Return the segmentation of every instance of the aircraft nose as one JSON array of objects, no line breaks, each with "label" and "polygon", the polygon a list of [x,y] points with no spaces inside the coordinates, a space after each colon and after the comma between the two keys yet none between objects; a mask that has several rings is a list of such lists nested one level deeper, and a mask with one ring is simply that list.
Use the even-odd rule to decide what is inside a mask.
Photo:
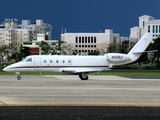
[{"label": "aircraft nose", "polygon": [[10,65],[6,67],[2,70],[4,71],[8,72],[6,71],[12,71],[12,65]]},{"label": "aircraft nose", "polygon": [[8,67],[6,67],[2,70],[4,71],[8,71]]}]

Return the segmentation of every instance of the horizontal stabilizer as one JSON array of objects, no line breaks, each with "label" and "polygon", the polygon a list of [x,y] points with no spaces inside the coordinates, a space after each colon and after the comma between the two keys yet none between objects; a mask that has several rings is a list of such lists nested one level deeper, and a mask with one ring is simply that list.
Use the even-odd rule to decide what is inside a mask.
[{"label": "horizontal stabilizer", "polygon": [[157,52],[157,50],[150,50],[152,51],[147,51],[137,52],[133,52],[133,54],[146,53],[150,53]]}]

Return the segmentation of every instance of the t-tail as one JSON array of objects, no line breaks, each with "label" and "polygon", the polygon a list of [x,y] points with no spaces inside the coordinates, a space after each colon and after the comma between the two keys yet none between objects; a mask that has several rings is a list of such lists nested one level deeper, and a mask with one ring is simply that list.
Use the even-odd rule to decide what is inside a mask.
[{"label": "t-tail", "polygon": [[139,59],[142,54],[147,52],[149,51],[145,51],[151,42],[152,40],[152,33],[145,33],[142,37],[129,52],[128,54],[116,53],[109,53],[105,54],[106,56],[108,61],[110,62],[109,65],[109,66],[113,67],[111,66],[116,66],[128,64],[132,63]]},{"label": "t-tail", "polygon": [[140,57],[145,51],[151,42],[153,38],[152,37],[152,33],[145,33],[141,38],[129,52],[127,55],[128,56],[129,56],[132,62],[133,62],[139,59]]}]

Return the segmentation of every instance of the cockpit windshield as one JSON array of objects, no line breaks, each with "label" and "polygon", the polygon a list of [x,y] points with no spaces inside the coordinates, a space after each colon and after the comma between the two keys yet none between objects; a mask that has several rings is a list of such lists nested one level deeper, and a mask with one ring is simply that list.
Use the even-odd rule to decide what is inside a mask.
[{"label": "cockpit windshield", "polygon": [[32,62],[32,58],[27,58],[26,62]]},{"label": "cockpit windshield", "polygon": [[20,61],[21,62],[32,62],[32,58],[30,57],[26,58],[25,58]]}]

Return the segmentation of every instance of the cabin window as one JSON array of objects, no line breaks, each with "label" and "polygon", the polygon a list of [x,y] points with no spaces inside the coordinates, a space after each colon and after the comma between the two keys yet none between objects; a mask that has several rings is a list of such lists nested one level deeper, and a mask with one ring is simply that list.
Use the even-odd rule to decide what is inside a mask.
[{"label": "cabin window", "polygon": [[59,63],[59,60],[56,60],[56,63]]},{"label": "cabin window", "polygon": [[46,63],[46,60],[44,60],[44,63]]},{"label": "cabin window", "polygon": [[50,60],[50,64],[51,63],[54,61]]},{"label": "cabin window", "polygon": [[65,63],[65,60],[62,60],[62,63]]},{"label": "cabin window", "polygon": [[68,60],[69,65],[71,62],[71,60]]},{"label": "cabin window", "polygon": [[28,62],[32,62],[32,58],[29,58],[25,61]]}]

